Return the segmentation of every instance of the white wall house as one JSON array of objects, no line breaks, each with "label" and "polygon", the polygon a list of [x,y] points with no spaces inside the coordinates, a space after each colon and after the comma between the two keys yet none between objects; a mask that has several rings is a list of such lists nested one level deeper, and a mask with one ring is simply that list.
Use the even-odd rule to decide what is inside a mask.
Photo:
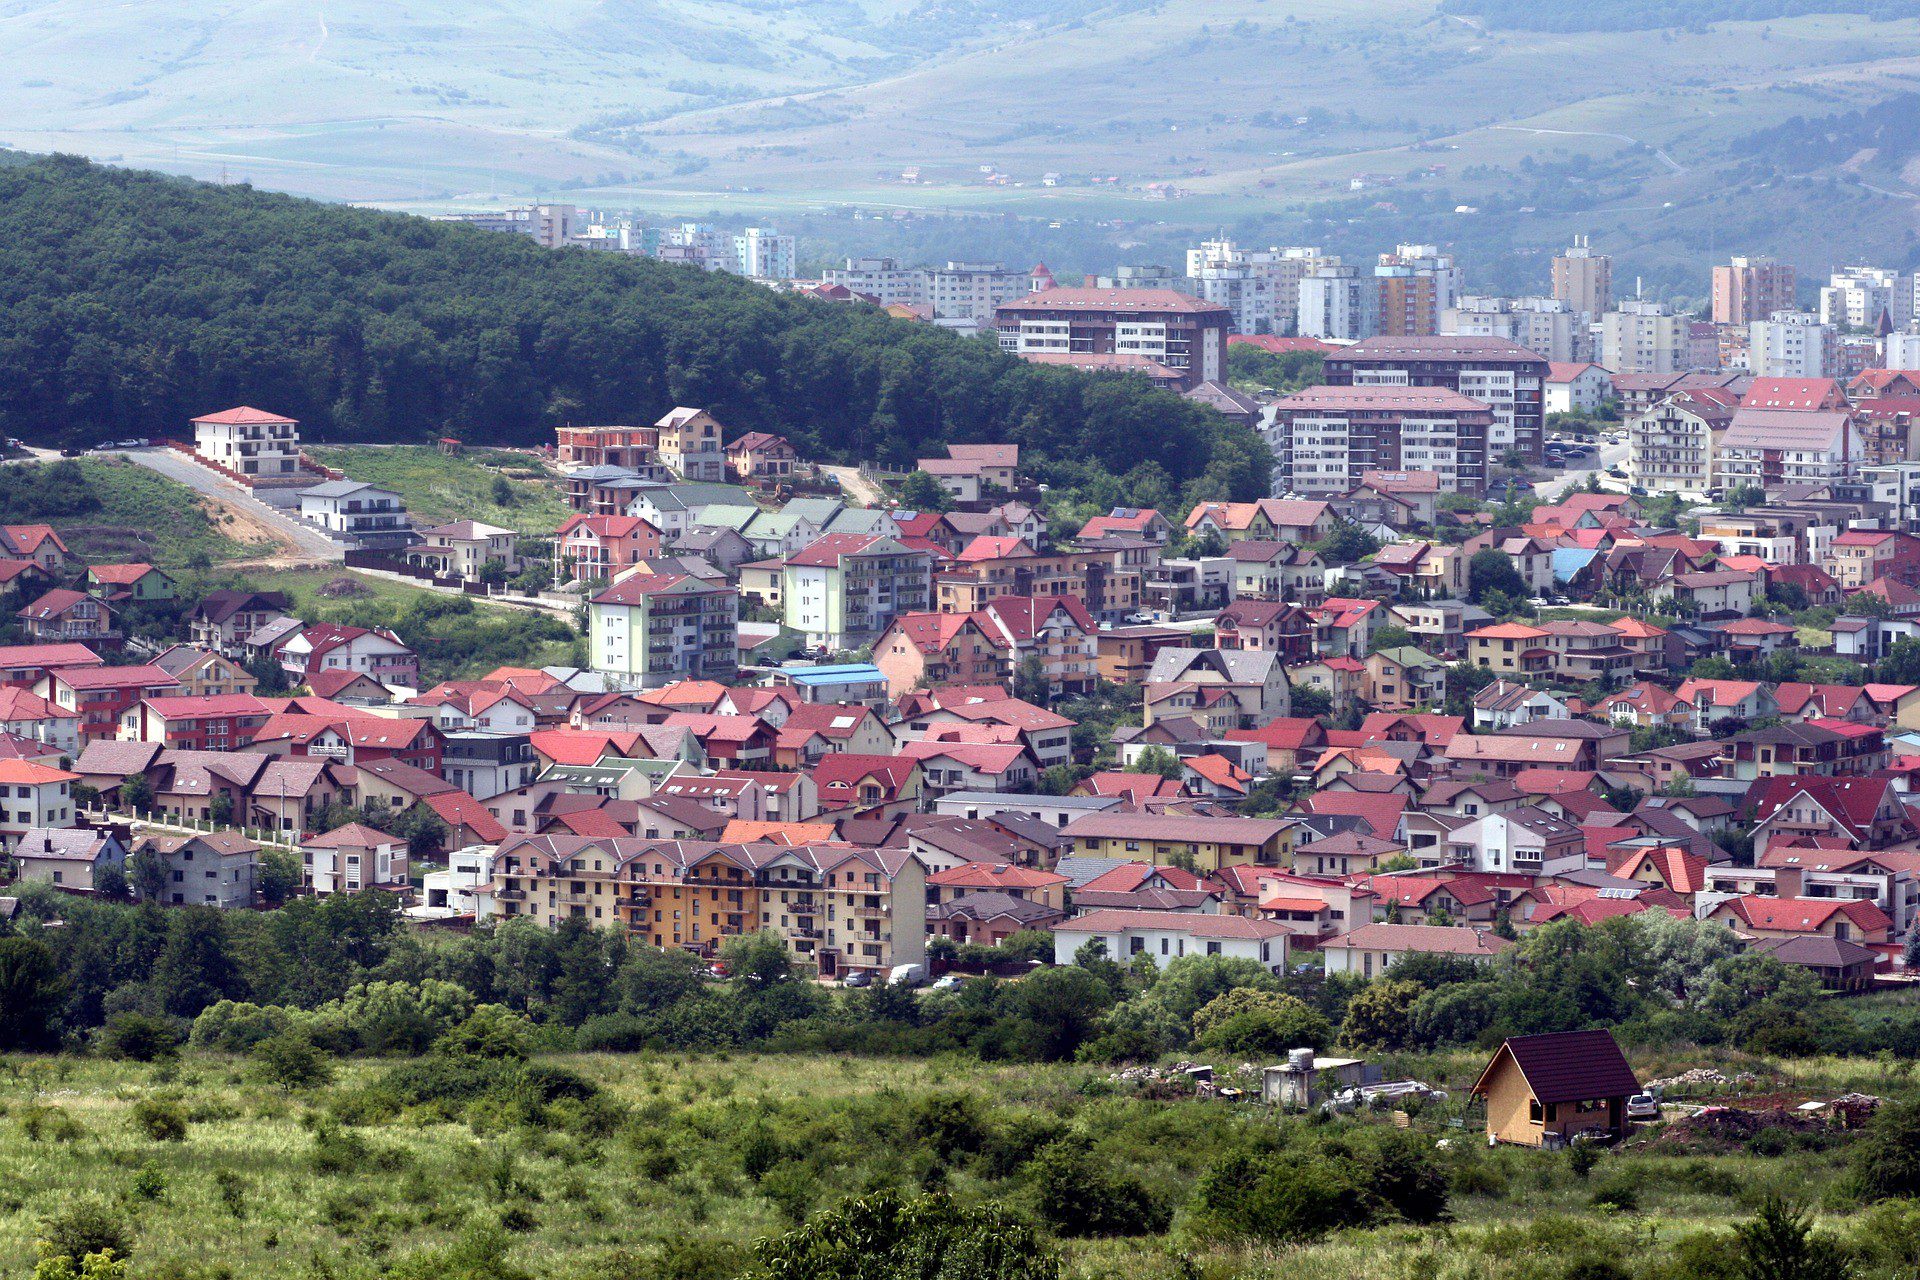
[{"label": "white wall house", "polygon": [[1184,955],[1216,955],[1254,960],[1277,973],[1287,966],[1287,940],[1292,930],[1278,922],[1215,914],[1112,909],[1095,911],[1054,926],[1056,963],[1071,964],[1077,951],[1096,936],[1104,942],[1107,955],[1124,965],[1137,955],[1149,955],[1162,968]]}]

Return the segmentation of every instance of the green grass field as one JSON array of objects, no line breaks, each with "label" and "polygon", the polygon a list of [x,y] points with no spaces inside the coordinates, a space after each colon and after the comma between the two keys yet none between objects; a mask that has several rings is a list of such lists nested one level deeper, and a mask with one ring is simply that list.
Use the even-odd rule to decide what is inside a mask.
[{"label": "green grass field", "polygon": [[[1305,1124],[1244,1102],[1147,1099],[1107,1085],[1105,1069],[815,1056],[574,1055],[552,1060],[595,1081],[617,1107],[597,1122],[528,1128],[493,1110],[451,1120],[379,1107],[370,1091],[388,1065],[346,1061],[331,1084],[292,1093],[258,1082],[246,1060],[192,1054],[158,1066],[67,1057],[0,1061],[0,1275],[25,1273],[40,1220],[86,1197],[103,1201],[134,1230],[134,1276],[374,1276],[449,1246],[472,1229],[507,1224],[505,1264],[535,1276],[718,1280],[738,1274],[747,1246],[852,1193],[942,1186],[964,1201],[995,1199],[1032,1213],[1034,1189],[1022,1168],[1032,1145],[1080,1133],[1107,1167],[1125,1171],[1176,1212],[1167,1235],[1064,1242],[1065,1276],[1078,1280],[1235,1280],[1283,1273],[1306,1280],[1348,1280],[1355,1276],[1557,1280],[1580,1258],[1610,1258],[1622,1269],[1579,1274],[1683,1280],[1689,1237],[1713,1236],[1712,1250],[1770,1192],[1833,1211],[1822,1222],[1860,1250],[1857,1277],[1900,1276],[1888,1254],[1911,1250],[1911,1213],[1850,1210],[1839,1193],[1849,1158],[1845,1136],[1805,1128],[1767,1153],[1650,1130],[1582,1172],[1562,1153],[1482,1149],[1473,1117],[1450,1129],[1457,1102],[1415,1114],[1413,1129],[1448,1141],[1454,1223],[1438,1227],[1384,1226],[1274,1251],[1196,1240],[1180,1207],[1220,1153],[1260,1142],[1263,1129]],[[1844,1087],[1911,1093],[1906,1076],[1870,1061],[1787,1063],[1777,1086],[1827,1096]],[[1464,1054],[1397,1065],[1464,1095],[1480,1057]],[[143,1102],[188,1121],[183,1139],[154,1138],[138,1121]],[[935,1152],[955,1098],[981,1136]],[[1337,1124],[1388,1125],[1384,1114]],[[1675,1064],[1640,1062],[1643,1076]]]},{"label": "green grass field", "polygon": [[[500,450],[471,449],[450,457],[425,446],[327,446],[308,450],[318,461],[345,472],[352,479],[389,488],[401,494],[412,517],[440,524],[471,518],[526,533],[549,534],[571,514],[553,480],[507,479],[502,471],[539,471],[541,463],[530,455]],[[505,506],[496,499],[495,481],[506,478],[514,500]]]},{"label": "green grass field", "polygon": [[121,459],[88,457],[77,460],[104,509],[80,518],[53,521],[72,552],[83,561],[99,563],[143,561],[172,569],[185,566],[202,556],[215,565],[271,551],[269,546],[242,543],[227,535],[197,495],[183,485]]}]

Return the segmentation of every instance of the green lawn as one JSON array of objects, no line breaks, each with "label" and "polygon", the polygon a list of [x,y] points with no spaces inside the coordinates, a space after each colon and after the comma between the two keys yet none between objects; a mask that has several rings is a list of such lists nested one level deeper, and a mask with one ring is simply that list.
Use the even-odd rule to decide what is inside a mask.
[{"label": "green lawn", "polygon": [[132,463],[113,458],[87,457],[76,460],[104,507],[100,512],[53,522],[71,551],[84,562],[99,563],[142,561],[169,568],[185,566],[202,555],[215,564],[272,552],[271,545],[242,543],[227,535],[196,494],[181,484]]},{"label": "green lawn", "polygon": [[496,500],[496,483],[505,472],[540,471],[541,463],[530,455],[500,450],[470,449],[450,457],[426,446],[323,446],[307,450],[319,461],[344,472],[353,480],[376,484],[399,492],[415,519],[437,524],[473,518],[525,533],[547,534],[557,528],[570,514],[555,481],[507,479],[513,501],[505,506]]}]

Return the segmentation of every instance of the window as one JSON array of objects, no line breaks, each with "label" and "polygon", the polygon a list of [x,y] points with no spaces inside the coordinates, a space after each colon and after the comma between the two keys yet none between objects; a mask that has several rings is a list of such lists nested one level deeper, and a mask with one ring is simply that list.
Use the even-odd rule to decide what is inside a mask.
[{"label": "window", "polygon": [[1535,1098],[1529,1101],[1529,1121],[1536,1124],[1542,1123],[1543,1118],[1543,1109],[1539,1099]]}]

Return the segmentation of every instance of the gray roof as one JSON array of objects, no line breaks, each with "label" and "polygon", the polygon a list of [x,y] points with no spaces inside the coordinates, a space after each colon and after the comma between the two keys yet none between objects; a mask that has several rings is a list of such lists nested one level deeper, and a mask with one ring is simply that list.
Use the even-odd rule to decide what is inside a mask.
[{"label": "gray roof", "polygon": [[1170,647],[1159,651],[1147,678],[1147,683],[1167,683],[1187,679],[1194,667],[1211,668],[1231,683],[1264,683],[1281,660],[1276,652],[1245,650],[1229,650]]},{"label": "gray roof", "polygon": [[32,828],[23,834],[14,852],[20,858],[91,862],[118,848],[118,843],[110,833],[89,830]]},{"label": "gray roof", "polygon": [[1056,873],[1068,877],[1068,890],[1076,889],[1121,866],[1129,865],[1126,859],[1078,856],[1060,857],[1054,869]]},{"label": "gray roof", "polygon": [[376,490],[398,497],[399,495],[392,490],[368,483],[349,480],[340,480],[326,482],[300,491],[300,497],[336,498],[350,496],[368,490]]}]

